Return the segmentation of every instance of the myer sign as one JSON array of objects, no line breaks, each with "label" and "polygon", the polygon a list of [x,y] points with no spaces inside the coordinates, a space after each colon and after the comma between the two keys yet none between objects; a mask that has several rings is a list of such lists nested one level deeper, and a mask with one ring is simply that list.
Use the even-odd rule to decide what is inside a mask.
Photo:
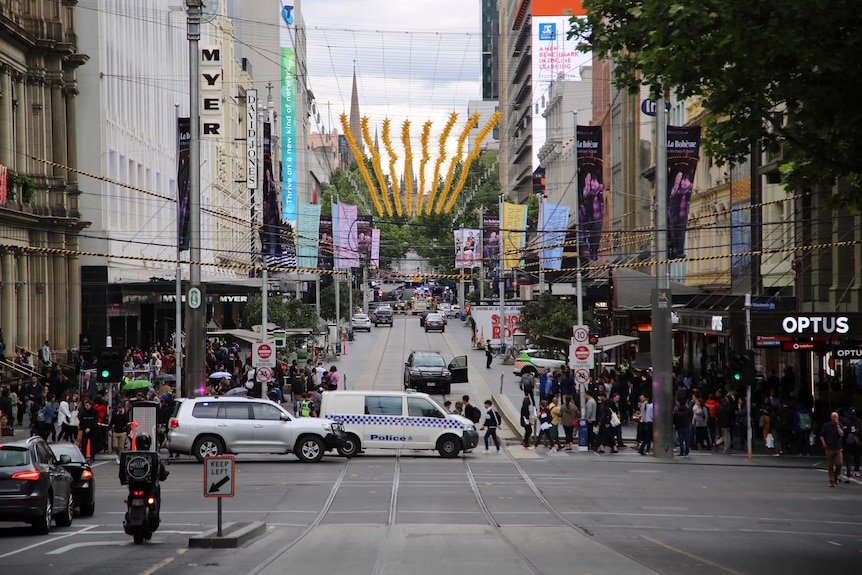
[{"label": "myer sign", "polygon": [[802,335],[847,334],[850,330],[850,322],[848,317],[844,316],[787,316],[782,321],[782,328],[785,334]]}]

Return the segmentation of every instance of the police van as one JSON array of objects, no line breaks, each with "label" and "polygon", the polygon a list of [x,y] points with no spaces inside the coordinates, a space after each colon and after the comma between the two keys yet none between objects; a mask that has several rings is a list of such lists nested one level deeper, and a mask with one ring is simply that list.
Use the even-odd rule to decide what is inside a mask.
[{"label": "police van", "polygon": [[332,391],[322,393],[320,416],[343,424],[345,439],[338,451],[342,456],[351,457],[367,448],[400,449],[422,449],[437,450],[440,455],[447,458],[457,457],[461,451],[475,448],[478,443],[478,433],[474,423],[465,417],[450,413],[429,395],[408,390],[404,392],[392,391]]}]

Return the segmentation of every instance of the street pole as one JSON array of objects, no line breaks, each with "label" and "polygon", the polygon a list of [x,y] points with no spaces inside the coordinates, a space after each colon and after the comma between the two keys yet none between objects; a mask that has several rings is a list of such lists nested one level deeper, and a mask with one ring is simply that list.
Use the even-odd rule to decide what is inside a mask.
[{"label": "street pole", "polygon": [[[481,264],[480,266],[479,299],[480,303],[484,301],[484,284],[486,280],[485,271],[486,263],[484,259],[484,243],[485,239],[484,236],[483,217],[484,211],[480,209],[479,212],[479,232],[480,230],[479,249],[483,255],[480,259]],[[465,313],[465,308],[462,303],[462,313]]]},{"label": "street pole", "polygon": [[657,289],[653,290],[652,305],[652,322],[651,341],[653,373],[654,435],[653,453],[656,458],[673,458],[672,415],[674,403],[672,346],[672,321],[671,316],[672,300],[667,259],[667,120],[664,96],[660,94],[656,102],[656,124],[655,207],[656,211],[655,224],[655,256],[657,260],[656,273]]},{"label": "street pole", "polygon": [[188,9],[187,24],[187,36],[189,43],[190,89],[190,126],[189,159],[190,190],[189,195],[189,262],[190,272],[189,289],[190,297],[187,297],[188,341],[187,351],[188,358],[185,377],[185,397],[194,397],[205,380],[204,365],[204,322],[206,310],[206,297],[201,281],[201,240],[200,217],[201,196],[200,181],[200,102],[199,67],[200,61],[199,46],[202,5],[201,0],[185,0]]},{"label": "street pole", "polygon": [[[751,408],[752,388],[754,382],[749,381],[745,381],[746,387],[746,435],[747,455],[750,460],[753,454],[752,433]],[[752,350],[751,333],[751,293],[745,294],[745,350]]]},{"label": "street pole", "polygon": [[505,342],[505,282],[503,276],[504,262],[503,219],[504,196],[500,193],[498,207],[498,229],[499,233],[498,242],[498,281],[499,303],[500,329],[500,348],[504,348]]},{"label": "street pole", "polygon": [[[183,331],[182,326],[182,293],[181,240],[182,231],[181,200],[181,186],[177,185],[177,249],[176,276],[175,281],[176,285],[175,302],[175,387],[178,397],[184,397],[184,387],[182,383],[182,335]],[[178,128],[179,108],[178,102],[175,106],[175,124]],[[179,160],[179,137],[177,140],[177,157]]]},{"label": "street pole", "polygon": [[537,227],[538,252],[539,270],[538,268],[539,278],[539,296],[543,293],[545,288],[544,267],[544,251],[542,247],[546,230],[544,228],[544,215],[545,203],[543,200],[543,195],[538,192],[537,197],[539,203],[539,207]]},{"label": "street pole", "polygon": [[[465,272],[464,261],[465,252],[464,235],[463,233],[464,229],[463,222],[460,227],[461,233],[461,266],[459,276],[458,301],[461,310],[465,310],[465,295],[464,276]],[[475,246],[474,248],[474,259],[475,257]],[[475,259],[470,261],[472,266],[472,263]],[[482,249],[480,245],[478,249]],[[473,270],[471,266],[470,270]]]}]

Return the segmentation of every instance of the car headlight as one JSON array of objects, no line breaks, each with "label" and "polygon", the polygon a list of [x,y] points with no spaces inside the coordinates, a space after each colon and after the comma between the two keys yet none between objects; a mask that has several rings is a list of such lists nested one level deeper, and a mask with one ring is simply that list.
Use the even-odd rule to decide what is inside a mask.
[{"label": "car headlight", "polygon": [[451,372],[447,370],[444,369],[441,373],[442,377],[446,378],[451,377]]},{"label": "car headlight", "polygon": [[410,376],[413,377],[417,377],[421,376],[421,371],[417,370],[410,370]]},{"label": "car headlight", "polygon": [[475,425],[469,424],[471,425],[466,425],[464,429],[466,430],[464,431],[476,431],[476,429]]}]

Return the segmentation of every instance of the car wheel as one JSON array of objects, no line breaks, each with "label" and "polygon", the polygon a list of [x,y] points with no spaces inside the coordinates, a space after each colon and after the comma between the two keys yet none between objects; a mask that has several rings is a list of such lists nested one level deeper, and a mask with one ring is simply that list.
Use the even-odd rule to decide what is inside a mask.
[{"label": "car wheel", "polygon": [[49,491],[46,497],[45,507],[40,518],[33,523],[33,529],[35,533],[43,535],[49,534],[53,515],[53,493]]},{"label": "car wheel", "polygon": [[451,386],[449,385],[447,385],[442,388],[442,394],[445,395],[450,395],[451,393]]},{"label": "car wheel", "polygon": [[361,449],[360,439],[355,435],[351,433],[346,435],[345,442],[338,450],[339,455],[349,458],[354,457]]},{"label": "car wheel", "polygon": [[429,329],[428,331],[428,328],[425,328],[425,332],[428,333]]},{"label": "car wheel", "polygon": [[324,454],[324,446],[322,440],[318,437],[313,435],[309,435],[301,438],[294,451],[295,455],[302,461],[306,463],[312,463],[320,461]]},{"label": "car wheel", "polygon": [[134,542],[137,546],[144,543],[144,535],[140,533],[136,533],[133,536]]},{"label": "car wheel", "polygon": [[56,517],[56,522],[59,527],[67,527],[72,526],[74,510],[74,504],[73,495],[70,491],[67,496],[66,501],[66,506],[62,513]]},{"label": "car wheel", "polygon": [[204,459],[209,456],[215,456],[223,454],[226,449],[222,440],[213,436],[204,436],[196,440],[192,450],[198,462],[203,463]]},{"label": "car wheel", "polygon": [[445,331],[445,327],[441,329],[441,333],[444,333]]},{"label": "car wheel", "polygon": [[445,458],[454,458],[459,455],[461,448],[460,441],[454,436],[448,435],[443,437],[438,441],[437,448],[439,454]]}]

